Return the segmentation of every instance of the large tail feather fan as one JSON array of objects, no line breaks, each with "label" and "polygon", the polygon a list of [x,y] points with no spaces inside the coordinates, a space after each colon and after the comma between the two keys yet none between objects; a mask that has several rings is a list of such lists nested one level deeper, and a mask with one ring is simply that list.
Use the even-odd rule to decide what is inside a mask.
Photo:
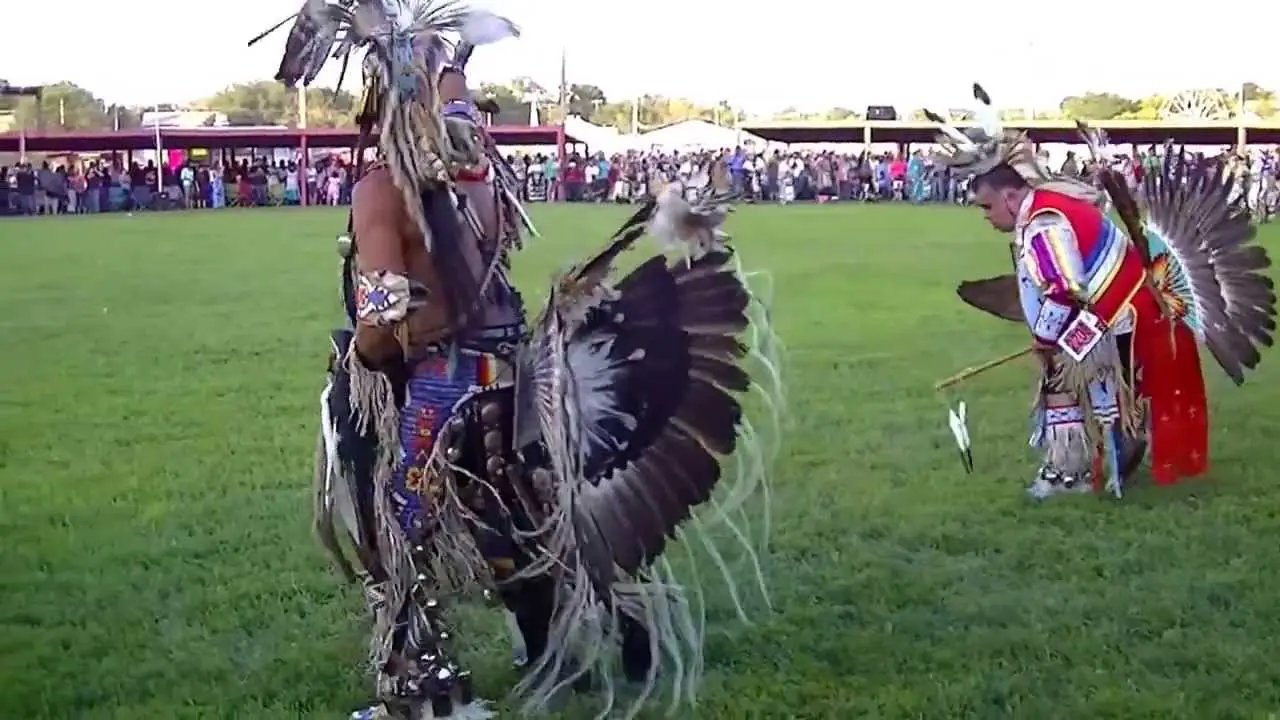
[{"label": "large tail feather fan", "polygon": [[[616,653],[610,650],[624,624],[637,622],[647,633],[652,658],[665,660],[673,707],[694,699],[700,674],[705,602],[697,558],[709,559],[724,579],[736,612],[747,617],[736,579],[750,578],[768,602],[759,556],[769,524],[750,527],[744,512],[751,498],[762,497],[767,515],[768,479],[786,409],[782,388],[781,345],[771,327],[766,297],[752,290],[767,278],[742,272],[736,253],[718,227],[699,227],[699,253],[670,257],[654,254],[616,283],[609,279],[618,258],[644,235],[660,208],[652,202],[627,220],[602,251],[558,279],[521,363],[518,412],[535,413],[556,480],[551,514],[540,537],[549,559],[528,572],[554,572],[562,584],[562,599],[553,618],[550,647],[517,690],[529,713],[545,708],[561,689],[588,671],[606,683],[605,716],[616,702],[610,681]],[[631,718],[657,689],[657,662],[625,715]],[[742,551],[750,568],[741,572],[717,544],[727,539]],[[674,540],[690,561],[678,569],[665,552]],[[765,422],[757,427],[748,418],[758,404]]]},{"label": "large tail feather fan", "polygon": [[1181,312],[1183,322],[1189,326],[1236,384],[1243,384],[1245,371],[1256,369],[1261,359],[1260,348],[1272,346],[1277,302],[1273,280],[1263,273],[1271,265],[1267,250],[1255,243],[1257,229],[1252,225],[1243,195],[1236,192],[1235,177],[1220,166],[1212,170],[1190,167],[1184,150],[1176,151],[1168,143],[1162,170],[1144,178],[1144,193],[1148,207],[1146,237],[1151,246],[1153,272],[1158,286]]}]

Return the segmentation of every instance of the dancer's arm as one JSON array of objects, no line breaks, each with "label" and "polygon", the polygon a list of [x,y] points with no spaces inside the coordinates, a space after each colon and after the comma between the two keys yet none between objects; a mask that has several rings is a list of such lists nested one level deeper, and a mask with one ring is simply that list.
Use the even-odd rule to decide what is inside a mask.
[{"label": "dancer's arm", "polygon": [[1038,344],[1045,347],[1054,347],[1062,333],[1084,304],[1083,297],[1085,282],[1077,238],[1069,221],[1058,212],[1044,212],[1034,216],[1023,231],[1021,261],[1025,266],[1031,279],[1037,284],[1044,298],[1038,317],[1032,319],[1032,330]]},{"label": "dancer's arm", "polygon": [[409,292],[403,234],[408,224],[401,194],[395,187],[386,169],[376,169],[363,176],[353,189],[352,210],[353,234],[357,244],[356,263],[357,270],[356,295],[357,326],[355,344],[360,357],[371,367],[377,367],[403,352],[397,332],[408,313]]}]

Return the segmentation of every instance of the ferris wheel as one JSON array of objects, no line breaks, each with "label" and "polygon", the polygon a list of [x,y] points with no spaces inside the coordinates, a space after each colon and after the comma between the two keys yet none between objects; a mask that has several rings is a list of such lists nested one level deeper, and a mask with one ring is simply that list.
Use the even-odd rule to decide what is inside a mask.
[{"label": "ferris wheel", "polygon": [[1168,98],[1160,108],[1159,115],[1161,119],[1212,120],[1222,120],[1230,118],[1231,110],[1221,92],[1209,90],[1186,90]]}]

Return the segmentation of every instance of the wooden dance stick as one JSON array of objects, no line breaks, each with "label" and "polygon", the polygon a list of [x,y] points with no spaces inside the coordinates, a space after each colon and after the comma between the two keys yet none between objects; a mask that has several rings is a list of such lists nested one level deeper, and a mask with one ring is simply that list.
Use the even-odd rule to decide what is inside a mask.
[{"label": "wooden dance stick", "polygon": [[940,381],[935,384],[935,390],[942,390],[955,384],[1029,354],[1033,351],[1033,347],[1026,347],[1012,353],[966,369]]}]

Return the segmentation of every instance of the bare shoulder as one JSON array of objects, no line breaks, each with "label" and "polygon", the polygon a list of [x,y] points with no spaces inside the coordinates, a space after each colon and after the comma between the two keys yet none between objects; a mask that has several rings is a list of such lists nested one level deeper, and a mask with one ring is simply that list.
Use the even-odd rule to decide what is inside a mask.
[{"label": "bare shoulder", "polygon": [[401,194],[393,183],[390,173],[384,168],[375,168],[364,174],[354,185],[352,200],[352,229],[357,242],[357,261],[363,270],[387,270],[400,273],[404,273],[404,260],[402,252],[407,215]]},{"label": "bare shoulder", "polygon": [[399,194],[394,184],[390,171],[384,165],[369,170],[358,179],[353,188],[353,205],[358,202],[362,204],[369,203],[377,204],[398,198]]},{"label": "bare shoulder", "polygon": [[404,227],[408,217],[403,204],[403,196],[394,183],[390,171],[383,167],[377,167],[365,173],[356,183],[352,192],[352,204],[353,224],[358,232],[371,226],[400,228]]}]

